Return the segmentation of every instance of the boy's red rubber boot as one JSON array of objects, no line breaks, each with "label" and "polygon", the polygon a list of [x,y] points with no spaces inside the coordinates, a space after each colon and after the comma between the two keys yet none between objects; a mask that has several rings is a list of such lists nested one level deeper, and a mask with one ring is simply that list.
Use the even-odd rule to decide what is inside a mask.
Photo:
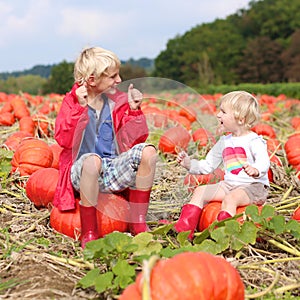
[{"label": "boy's red rubber boot", "polygon": [[93,205],[89,207],[80,205],[80,210],[81,230],[81,247],[84,249],[87,242],[98,239],[99,238],[97,222],[96,209]]},{"label": "boy's red rubber boot", "polygon": [[136,235],[142,232],[144,232],[151,231],[146,223],[146,218],[148,210],[150,198],[151,190],[146,191],[138,190],[131,190],[130,188],[129,193],[130,216],[130,218],[129,229],[132,235]]},{"label": "boy's red rubber boot", "polygon": [[227,219],[232,217],[232,215],[226,211],[220,211],[218,215],[217,216],[217,220],[220,221]]},{"label": "boy's red rubber boot", "polygon": [[174,227],[177,232],[191,231],[188,237],[191,241],[193,239],[194,233],[195,230],[197,226],[202,212],[201,208],[195,205],[191,204],[184,204],[182,208],[180,216]]}]

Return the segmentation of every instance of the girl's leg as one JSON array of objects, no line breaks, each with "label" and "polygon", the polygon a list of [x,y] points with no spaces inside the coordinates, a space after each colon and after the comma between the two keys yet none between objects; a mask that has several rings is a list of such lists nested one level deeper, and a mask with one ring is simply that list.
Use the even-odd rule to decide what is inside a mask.
[{"label": "girl's leg", "polygon": [[97,222],[96,207],[98,199],[99,189],[98,178],[101,168],[101,159],[97,156],[92,155],[86,158],[83,163],[82,170],[82,174],[80,180],[80,196],[81,200],[80,205],[81,232],[81,244],[82,248],[85,248],[86,243],[93,240],[98,239],[99,236],[98,231]]},{"label": "girl's leg", "polygon": [[223,201],[223,200],[225,196],[225,191],[221,188],[219,183],[215,183],[217,184],[211,184],[198,186],[195,190],[189,203],[197,206],[201,208],[203,208],[204,204],[211,201]]},{"label": "girl's leg", "polygon": [[152,146],[146,146],[143,150],[140,165],[139,165],[136,177],[136,189],[129,189],[130,216],[130,222],[129,227],[132,234],[135,235],[141,232],[150,231],[146,223],[146,216],[148,211],[150,196],[154,178],[157,158],[157,154],[156,149]]},{"label": "girl's leg", "polygon": [[183,206],[180,216],[174,228],[178,232],[187,231],[191,231],[188,237],[190,240],[193,238],[194,232],[197,227],[202,211],[203,206],[205,202],[209,202],[213,200],[218,201],[222,201],[225,196],[225,191],[220,187],[218,183],[217,184],[205,185],[197,187],[194,192],[192,196],[191,201]]},{"label": "girl's leg", "polygon": [[223,201],[222,203],[221,210],[217,217],[219,221],[229,218],[235,215],[236,213],[236,209],[238,206],[242,206],[249,205],[251,202],[249,197],[247,193],[243,189],[239,188],[240,189],[235,189],[231,191],[225,196]]}]

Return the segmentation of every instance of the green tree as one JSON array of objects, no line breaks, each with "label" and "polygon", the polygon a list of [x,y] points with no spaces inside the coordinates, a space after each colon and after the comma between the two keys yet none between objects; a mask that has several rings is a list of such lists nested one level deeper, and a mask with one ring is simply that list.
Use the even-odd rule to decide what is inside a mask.
[{"label": "green tree", "polygon": [[120,71],[120,75],[123,81],[129,80],[130,79],[146,77],[147,75],[147,73],[144,68],[141,67],[136,65],[137,66],[134,66],[128,63],[121,65]]},{"label": "green tree", "polygon": [[72,85],[73,85],[74,81],[73,75],[74,63],[69,63],[64,60],[64,61],[57,65],[53,66],[51,70],[51,74],[48,80],[43,86],[43,94],[56,93],[60,94],[64,94],[71,89]]},{"label": "green tree", "polygon": [[9,77],[5,80],[0,80],[0,90],[3,92],[10,94],[17,94],[21,92],[26,92],[35,95],[41,94],[41,89],[44,84],[45,84],[46,80],[47,79],[40,77],[42,76],[34,75],[23,75],[25,76],[15,77]]},{"label": "green tree", "polygon": [[283,64],[281,58],[281,54],[283,49],[281,45],[277,42],[272,40],[268,37],[258,37],[249,41],[237,69],[237,72],[240,76],[240,82],[249,82],[256,83],[254,82],[267,83],[278,82],[283,81],[284,75],[283,68]]},{"label": "green tree", "polygon": [[286,81],[291,82],[300,82],[300,29],[296,30],[291,37],[291,39],[290,46],[282,53],[282,57],[284,73],[284,77]]}]

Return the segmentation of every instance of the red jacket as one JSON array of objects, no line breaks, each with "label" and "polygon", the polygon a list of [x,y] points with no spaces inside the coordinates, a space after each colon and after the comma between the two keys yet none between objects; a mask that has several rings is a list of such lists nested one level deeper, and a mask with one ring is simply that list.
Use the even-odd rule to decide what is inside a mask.
[{"label": "red jacket", "polygon": [[[56,119],[55,128],[55,138],[57,142],[63,149],[60,156],[59,165],[59,177],[53,204],[61,210],[69,210],[75,208],[75,199],[74,190],[71,182],[70,175],[71,167],[77,156],[83,135],[84,129],[89,121],[88,112],[88,107],[83,107],[79,105],[75,92],[79,85],[75,84],[70,92],[65,96],[60,110]],[[107,94],[108,98],[113,101],[112,110],[112,117],[114,130],[119,149],[119,153],[126,151],[134,145],[140,143],[145,142],[148,136],[148,129],[145,117],[141,110],[131,110],[128,103],[127,93],[119,91],[112,95]]]}]

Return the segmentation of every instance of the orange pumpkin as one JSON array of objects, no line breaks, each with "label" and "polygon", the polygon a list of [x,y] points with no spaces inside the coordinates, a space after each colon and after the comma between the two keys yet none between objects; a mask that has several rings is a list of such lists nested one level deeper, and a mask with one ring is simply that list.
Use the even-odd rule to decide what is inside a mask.
[{"label": "orange pumpkin", "polygon": [[80,215],[79,200],[77,199],[76,198],[75,209],[66,211],[61,211],[56,207],[55,206],[51,209],[50,216],[50,226],[58,232],[72,238],[77,240],[80,238],[81,226]]},{"label": "orange pumpkin", "polygon": [[129,205],[127,201],[121,196],[116,194],[106,193],[99,193],[99,198],[97,208],[97,217],[98,227],[100,238],[114,231],[126,232],[128,228],[129,212]]},{"label": "orange pumpkin", "polygon": [[207,174],[198,174],[200,175],[194,174],[187,174],[184,179],[184,186],[185,184],[188,188],[189,192],[192,192],[196,187],[200,185],[211,184],[219,182],[219,181],[224,179],[224,172],[223,170],[218,168],[213,173]]},{"label": "orange pumpkin", "polygon": [[271,138],[276,138],[276,133],[274,129],[271,125],[262,123],[260,123],[256,125],[250,129],[255,132],[259,135],[265,136]]},{"label": "orange pumpkin", "polygon": [[190,141],[191,137],[189,133],[184,127],[180,126],[176,126],[176,127],[169,128],[160,138],[158,147],[161,152],[165,153],[169,153],[174,154],[178,153],[178,150],[182,149],[186,150]]},{"label": "orange pumpkin", "polygon": [[14,114],[13,114],[10,112],[4,112],[0,113],[0,125],[7,126],[11,126],[15,123],[15,119]]},{"label": "orange pumpkin", "polygon": [[54,196],[58,180],[58,170],[54,168],[42,168],[31,174],[26,184],[26,188],[25,188],[27,196],[35,205],[37,207],[47,207],[49,203],[52,203]]},{"label": "orange pumpkin", "polygon": [[[212,201],[203,207],[203,208],[201,216],[198,225],[198,231],[202,231],[209,227],[214,221],[216,221],[218,213],[221,211],[221,205],[222,203],[218,201]],[[244,212],[247,206],[241,206],[237,208],[236,213],[236,214],[240,214]],[[243,218],[241,217],[236,220],[241,223],[243,222]],[[260,212],[263,206],[258,204],[258,208]]]},{"label": "orange pumpkin", "polygon": [[50,146],[50,147],[53,153],[53,159],[51,167],[54,168],[59,169],[59,159],[61,151],[62,151],[62,147],[56,143],[51,145]]},{"label": "orange pumpkin", "polygon": [[[196,300],[200,299],[229,300],[244,300],[244,287],[243,282],[237,270],[228,262],[222,257],[203,252],[184,252],[167,259],[160,259],[152,269],[144,272],[150,273],[150,292],[149,299],[156,300],[160,300],[164,299],[171,300]],[[142,300],[143,276],[143,272],[138,274],[135,282],[127,287],[119,298],[119,300]]]},{"label": "orange pumpkin", "polygon": [[27,138],[31,138],[32,137],[30,133],[18,131],[9,136],[6,140],[3,145],[7,147],[10,150],[15,151],[23,139]]},{"label": "orange pumpkin", "polygon": [[28,107],[24,100],[19,96],[16,96],[10,100],[12,101],[10,102],[13,108],[14,115],[16,119],[20,120],[22,117],[26,116],[30,116],[30,112]]},{"label": "orange pumpkin", "polygon": [[214,137],[211,132],[210,132],[204,128],[198,128],[197,130],[193,132],[192,137],[194,142],[198,142],[198,148],[204,147],[208,145],[213,145],[217,142],[216,141]]},{"label": "orange pumpkin", "polygon": [[284,146],[285,151],[287,156],[288,161],[290,165],[296,168],[299,164],[300,166],[300,134],[298,133],[299,134],[294,134],[289,137]]},{"label": "orange pumpkin", "polygon": [[53,153],[50,147],[45,141],[33,138],[31,138],[22,140],[15,152],[11,161],[12,167],[12,172],[19,171],[21,176],[25,176],[30,175],[36,171],[42,168],[46,168],[51,167],[53,159]]},{"label": "orange pumpkin", "polygon": [[[128,230],[129,208],[128,203],[122,196],[115,194],[106,194],[100,193],[97,208],[97,220],[99,236],[102,237],[114,231],[124,232]],[[76,205],[75,209],[67,211],[60,211],[57,207],[53,207],[50,214],[50,224],[52,228],[61,233],[75,239],[80,239],[81,226],[80,215],[79,201],[80,200],[76,199]]]},{"label": "orange pumpkin", "polygon": [[19,130],[22,132],[26,132],[33,136],[35,135],[35,124],[31,116],[23,116],[19,121]]},{"label": "orange pumpkin", "polygon": [[299,223],[300,221],[300,205],[298,208],[297,207],[293,213],[292,218],[292,219],[297,220]]}]

